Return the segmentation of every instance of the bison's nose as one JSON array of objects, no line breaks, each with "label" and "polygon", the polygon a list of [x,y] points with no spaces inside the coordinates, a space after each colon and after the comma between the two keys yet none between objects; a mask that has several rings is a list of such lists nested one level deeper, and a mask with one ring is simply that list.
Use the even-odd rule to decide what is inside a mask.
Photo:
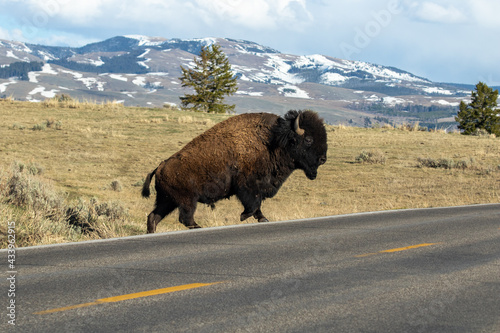
[{"label": "bison's nose", "polygon": [[319,165],[321,165],[325,163],[326,163],[326,156],[321,156],[323,157],[320,157],[319,161]]}]

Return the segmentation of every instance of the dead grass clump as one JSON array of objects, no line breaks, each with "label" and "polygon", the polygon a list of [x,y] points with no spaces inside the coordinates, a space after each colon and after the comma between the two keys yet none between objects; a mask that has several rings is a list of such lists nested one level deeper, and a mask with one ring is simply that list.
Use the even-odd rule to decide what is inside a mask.
[{"label": "dead grass clump", "polygon": [[88,202],[80,197],[76,202],[67,208],[65,212],[65,218],[70,226],[75,227],[80,233],[89,234],[95,233],[101,238],[106,238],[109,234],[111,229],[110,224],[114,222],[119,222],[129,216],[127,210],[119,201],[105,202],[101,203],[95,198],[91,198]]},{"label": "dead grass clump", "polygon": [[[42,168],[33,163],[27,164],[17,162],[12,165],[12,171],[8,174],[2,169],[0,175],[0,207],[2,219],[15,222],[16,226],[16,245],[21,246],[27,246],[72,240],[82,240],[82,236],[88,239],[114,237],[121,235],[124,223],[128,218],[128,211],[120,201],[100,202],[93,197],[89,202],[81,198],[67,204],[67,195],[56,190],[52,184],[41,178]],[[3,225],[0,229],[0,243],[3,248],[6,244],[6,231]]]},{"label": "dead grass clump", "polygon": [[57,130],[61,130],[62,128],[62,122],[54,119],[52,118],[50,118],[45,121],[45,123],[47,128],[53,128]]},{"label": "dead grass clump", "polygon": [[215,123],[212,119],[208,118],[201,118],[190,116],[182,116],[177,119],[177,120],[179,124],[200,124],[208,127],[212,127]]},{"label": "dead grass clump", "polygon": [[398,129],[404,131],[412,132],[421,131],[427,131],[427,128],[425,127],[421,127],[419,124],[419,122],[416,122],[412,124],[406,123],[401,124],[395,127]]},{"label": "dead grass clump", "polygon": [[78,109],[95,110],[104,108],[109,109],[118,109],[123,107],[124,105],[115,100],[111,101],[106,100],[106,101],[101,102],[85,100],[81,101],[70,96],[66,94],[61,94],[51,98],[46,99],[40,104],[47,108],[63,108]]},{"label": "dead grass clump", "polygon": [[15,130],[20,129],[18,130],[23,130],[27,127],[25,125],[17,123],[15,123],[9,128]]},{"label": "dead grass clump", "polygon": [[442,169],[459,169],[463,170],[475,168],[475,160],[472,158],[464,160],[455,161],[452,159],[442,158],[438,159],[428,158],[422,158],[418,157],[417,160],[417,167],[421,168],[425,167],[429,168]]},{"label": "dead grass clump", "polygon": [[362,153],[356,157],[355,161],[358,163],[362,163],[377,164],[385,165],[386,161],[386,157],[382,151],[378,150],[371,150],[369,151],[362,151]]},{"label": "dead grass clump", "polygon": [[121,192],[123,189],[122,183],[118,180],[113,180],[110,185],[110,189],[117,192]]},{"label": "dead grass clump", "polygon": [[51,184],[42,181],[35,176],[42,172],[32,165],[25,169],[27,172],[20,171],[17,166],[7,183],[7,190],[6,194],[8,202],[16,206],[25,207],[30,210],[35,214],[40,214],[46,217],[59,217],[62,211],[65,198],[61,195],[57,193]]}]

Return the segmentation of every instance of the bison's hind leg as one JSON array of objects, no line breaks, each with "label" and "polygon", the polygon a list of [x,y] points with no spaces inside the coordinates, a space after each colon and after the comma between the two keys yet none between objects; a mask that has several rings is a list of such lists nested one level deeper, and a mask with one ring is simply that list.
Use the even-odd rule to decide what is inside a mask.
[{"label": "bison's hind leg", "polygon": [[154,233],[158,224],[162,219],[173,211],[177,206],[173,201],[169,200],[165,200],[159,201],[157,199],[157,204],[155,209],[148,215],[147,224],[147,233]]},{"label": "bison's hind leg", "polygon": [[183,224],[190,229],[198,228],[202,228],[194,221],[194,213],[196,209],[196,202],[195,202],[188,205],[181,205],[179,208],[179,221]]}]

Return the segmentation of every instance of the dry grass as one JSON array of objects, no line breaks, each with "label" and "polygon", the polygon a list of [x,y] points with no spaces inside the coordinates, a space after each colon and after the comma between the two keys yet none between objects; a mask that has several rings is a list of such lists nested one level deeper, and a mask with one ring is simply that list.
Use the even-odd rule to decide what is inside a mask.
[{"label": "dry grass", "polygon": [[[128,212],[119,222],[101,216],[95,219],[100,233],[87,233],[69,226],[66,218],[56,223],[44,217],[36,217],[27,209],[7,203],[5,197],[0,198],[0,235],[4,238],[7,221],[16,221],[19,234],[31,235],[22,245],[44,244],[145,233],[147,215],[153,207],[154,199],[144,200],[140,195],[143,178],[163,160],[178,150],[194,137],[228,116],[186,112],[170,108],[155,109],[145,108],[131,108],[113,104],[98,104],[74,106],[58,102],[52,105],[35,104],[5,100],[0,103],[0,133],[1,139],[0,190],[10,176],[12,163],[17,160],[44,170],[37,176],[40,181],[50,183],[54,190],[64,197],[64,207],[87,207],[96,212],[99,208],[98,203],[116,203]],[[476,137],[438,132],[431,133],[399,128],[364,129],[341,126],[328,128],[329,149],[327,163],[320,168],[318,178],[310,182],[301,171],[294,172],[277,196],[264,202],[263,211],[270,220],[281,220],[378,210],[461,205],[466,204],[500,202],[500,138]],[[204,227],[237,224],[242,208],[235,198],[218,202],[214,211],[200,204],[195,215],[197,222]],[[421,167],[419,159],[474,161],[473,167],[448,169]],[[174,212],[159,224],[158,232],[184,229]],[[357,163],[356,158],[363,152],[375,152],[385,163]],[[31,130],[34,126],[48,121],[61,126],[48,126],[43,130]],[[255,222],[251,218],[246,223]]]}]

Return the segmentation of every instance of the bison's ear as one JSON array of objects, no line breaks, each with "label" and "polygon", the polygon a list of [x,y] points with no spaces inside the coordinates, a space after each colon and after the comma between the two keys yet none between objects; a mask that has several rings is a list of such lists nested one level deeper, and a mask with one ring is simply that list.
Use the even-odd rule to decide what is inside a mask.
[{"label": "bison's ear", "polygon": [[274,141],[280,146],[284,148],[291,143],[294,144],[296,143],[298,139],[297,134],[302,135],[304,130],[300,128],[300,124],[298,124],[298,119],[300,115],[300,111],[290,110],[285,114],[284,118],[278,118],[276,125],[273,131],[274,137]]}]

